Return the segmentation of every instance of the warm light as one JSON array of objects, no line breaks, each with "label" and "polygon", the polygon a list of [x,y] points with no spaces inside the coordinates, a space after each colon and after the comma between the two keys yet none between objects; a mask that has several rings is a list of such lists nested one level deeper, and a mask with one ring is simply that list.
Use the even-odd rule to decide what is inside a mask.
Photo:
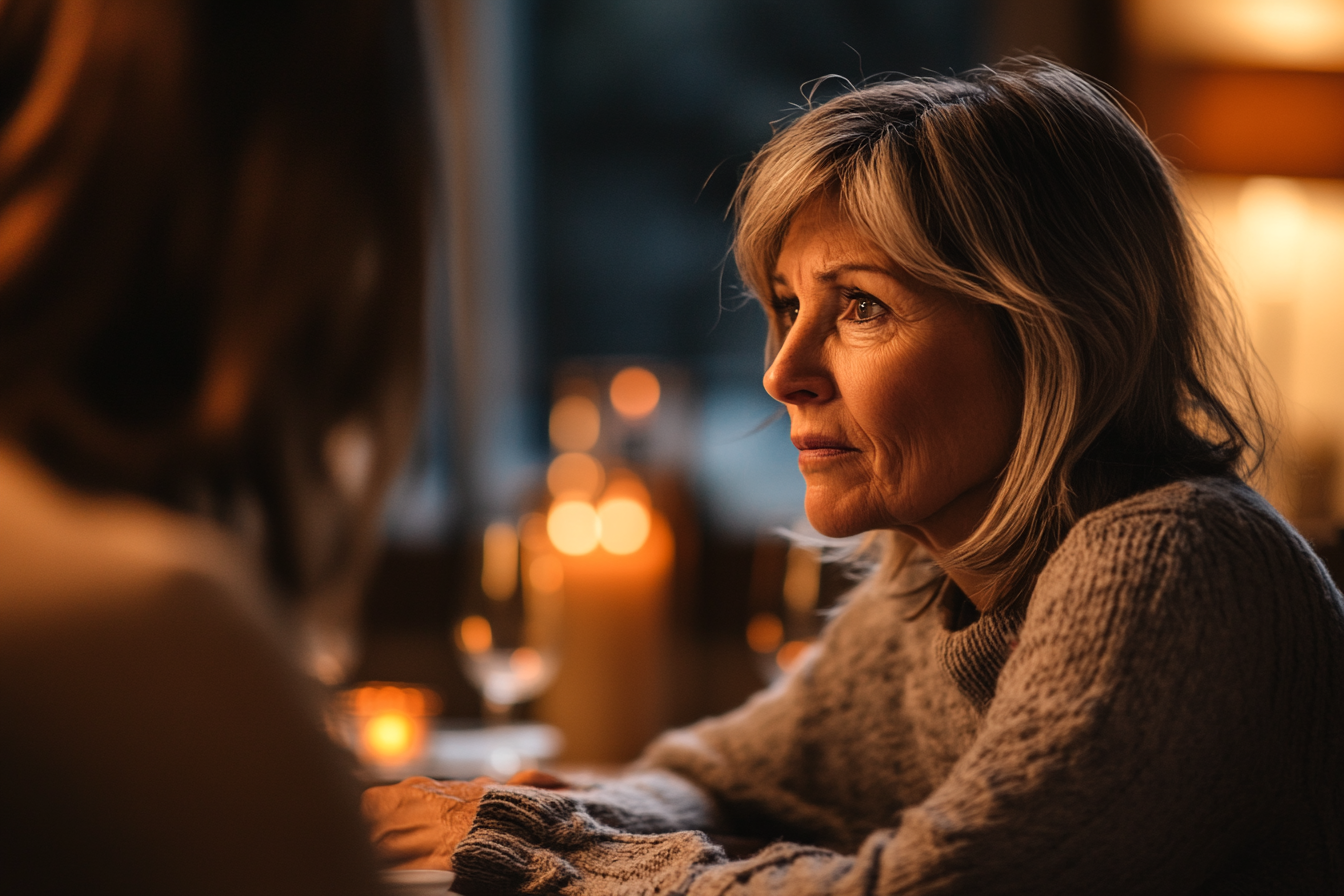
[{"label": "warm light", "polygon": [[748,623],[746,634],[748,644],[755,653],[770,654],[780,647],[784,634],[783,624],[777,615],[767,612],[761,612],[754,615]]},{"label": "warm light", "polygon": [[651,526],[651,516],[646,506],[631,498],[622,498],[605,499],[597,508],[599,539],[602,547],[610,553],[621,555],[631,554],[639,550],[647,540]]},{"label": "warm light", "polygon": [[370,757],[381,763],[399,764],[408,760],[414,755],[423,723],[405,713],[389,712],[370,718],[363,726],[363,745]]},{"label": "warm light", "polygon": [[1132,28],[1140,46],[1152,52],[1183,58],[1206,59],[1225,63],[1344,72],[1344,3],[1339,0],[1131,0],[1129,7]]},{"label": "warm light", "polygon": [[1290,300],[1297,286],[1310,219],[1310,209],[1303,190],[1297,181],[1287,178],[1255,177],[1248,179],[1242,187],[1237,205],[1237,215],[1242,245],[1237,259],[1247,278],[1247,284],[1256,299],[1274,301]]},{"label": "warm light", "polygon": [[795,613],[804,614],[810,613],[815,608],[819,594],[821,565],[819,556],[815,550],[795,544],[789,547],[783,590],[784,600],[789,609]]},{"label": "warm light", "polygon": [[346,716],[345,731],[346,742],[358,751],[363,759],[383,765],[403,765],[418,756],[423,748],[428,724],[426,718],[439,712],[443,706],[436,693],[426,688],[388,683],[374,682],[346,691],[341,695]]},{"label": "warm light", "polygon": [[457,632],[459,647],[468,654],[479,654],[488,651],[494,643],[490,623],[484,617],[474,615],[464,618],[459,624]]},{"label": "warm light", "polygon": [[527,551],[533,554],[539,554],[549,551],[551,547],[550,541],[546,529],[546,515],[541,513],[529,513],[520,521],[519,530],[521,544]]},{"label": "warm light", "polygon": [[489,597],[496,600],[507,600],[516,589],[518,565],[518,536],[512,525],[497,521],[486,528],[483,541],[483,561],[481,577],[482,590]]},{"label": "warm light", "polygon": [[549,426],[550,438],[555,447],[562,451],[584,452],[590,450],[597,442],[600,432],[600,413],[595,403],[588,398],[580,395],[569,395],[556,402],[551,412]]},{"label": "warm light", "polygon": [[553,505],[547,517],[547,534],[557,550],[568,555],[577,556],[589,553],[597,547],[600,535],[600,524],[596,510],[588,502],[571,500],[558,502]]},{"label": "warm light", "polygon": [[591,500],[600,493],[605,477],[602,465],[590,455],[580,452],[568,452],[559,455],[550,464],[546,477],[548,489],[555,498],[562,499],[567,497]]},{"label": "warm light", "polygon": [[628,367],[616,374],[612,381],[609,394],[612,405],[619,414],[627,419],[634,420],[646,417],[656,408],[660,398],[660,385],[656,376],[646,369],[639,367]]},{"label": "warm light", "polygon": [[541,680],[546,673],[546,664],[540,652],[534,648],[524,646],[514,650],[510,656],[509,661],[510,670],[516,678],[519,687],[525,689],[534,685]]},{"label": "warm light", "polygon": [[356,716],[369,717],[388,712],[399,712],[414,715],[432,715],[438,713],[442,707],[438,695],[431,690],[417,687],[372,683],[342,693],[346,711]]},{"label": "warm light", "polygon": [[812,643],[807,641],[794,640],[787,642],[780,647],[776,655],[776,662],[782,672],[787,673],[801,662],[809,653]]},{"label": "warm light", "polygon": [[334,482],[345,497],[351,500],[358,500],[367,489],[373,470],[376,448],[373,435],[368,426],[359,421],[348,421],[331,430],[324,441],[324,453],[328,469]]},{"label": "warm light", "polygon": [[563,564],[558,558],[551,554],[545,554],[533,560],[529,567],[528,573],[529,581],[533,589],[542,593],[556,593],[563,587],[564,577]]},{"label": "warm light", "polygon": [[609,500],[617,497],[630,499],[642,504],[647,507],[652,505],[651,497],[647,488],[637,474],[625,469],[617,468],[610,471],[608,486],[603,496],[603,500]]}]

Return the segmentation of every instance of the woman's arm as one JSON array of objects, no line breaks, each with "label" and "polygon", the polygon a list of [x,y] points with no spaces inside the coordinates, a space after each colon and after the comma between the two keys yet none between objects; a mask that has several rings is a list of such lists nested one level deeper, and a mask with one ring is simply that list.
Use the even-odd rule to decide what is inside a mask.
[{"label": "woman's arm", "polygon": [[[1082,523],[1042,576],[1015,652],[1004,669],[982,731],[943,783],[928,798],[897,813],[850,854],[782,842],[745,861],[731,862],[695,833],[632,835],[604,826],[564,794],[486,793],[477,824],[455,855],[462,892],[631,893],[808,893],[1187,892],[1265,860],[1254,835],[1276,823],[1272,813],[1288,779],[1303,773],[1283,751],[1308,708],[1284,700],[1296,685],[1284,679],[1283,654],[1312,644],[1301,605],[1321,598],[1287,532],[1252,514],[1215,528],[1208,520],[1245,509],[1213,501],[1176,509],[1142,508]],[[1329,668],[1326,656],[1312,656],[1300,668]]]},{"label": "woman's arm", "polygon": [[[905,618],[918,598],[904,599],[869,592],[857,594],[825,631],[818,653],[807,665],[735,711],[661,736],[626,775],[565,789],[560,797],[595,823],[627,833],[650,834],[701,829],[740,853],[744,843],[789,839],[852,848],[901,808],[925,798],[956,758],[917,748],[916,740],[931,733],[912,723],[901,706],[907,699],[936,703],[940,737],[952,730],[964,749],[976,721],[968,703],[948,684],[931,692],[911,683],[929,679],[928,618],[912,624]],[[446,864],[491,787],[413,780],[367,792],[364,805],[379,847],[390,860],[415,864]],[[529,814],[527,789],[512,789],[499,811]]]}]

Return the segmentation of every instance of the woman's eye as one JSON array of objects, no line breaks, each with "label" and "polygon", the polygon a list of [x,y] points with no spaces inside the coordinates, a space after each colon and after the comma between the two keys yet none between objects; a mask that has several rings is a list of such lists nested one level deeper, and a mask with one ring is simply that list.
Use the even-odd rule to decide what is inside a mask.
[{"label": "woman's eye", "polygon": [[799,311],[799,302],[797,298],[783,297],[775,297],[771,303],[776,314],[784,325],[791,325],[796,321]]},{"label": "woman's eye", "polygon": [[851,312],[853,319],[861,321],[873,320],[889,313],[888,308],[881,302],[869,296],[856,296],[851,298]]}]

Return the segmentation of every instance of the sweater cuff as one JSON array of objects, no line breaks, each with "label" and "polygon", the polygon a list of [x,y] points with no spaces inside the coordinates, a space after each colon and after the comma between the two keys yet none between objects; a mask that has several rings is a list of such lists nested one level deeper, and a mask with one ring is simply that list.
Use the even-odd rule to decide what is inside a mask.
[{"label": "sweater cuff", "polygon": [[453,867],[458,876],[454,889],[465,896],[504,893],[550,894],[582,881],[594,894],[630,892],[631,884],[666,893],[685,881],[695,866],[726,861],[723,851],[699,832],[687,831],[664,834],[628,834],[597,822],[571,798],[561,793],[531,789],[491,788],[481,800],[473,827],[454,852]]}]

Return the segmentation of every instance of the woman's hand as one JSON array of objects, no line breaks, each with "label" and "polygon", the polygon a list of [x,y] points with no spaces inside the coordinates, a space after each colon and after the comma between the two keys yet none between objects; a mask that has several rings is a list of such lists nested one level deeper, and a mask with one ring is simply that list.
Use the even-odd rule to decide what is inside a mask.
[{"label": "woman's hand", "polygon": [[[439,781],[424,777],[412,777],[396,784],[369,788],[364,793],[362,803],[363,814],[370,828],[373,845],[381,858],[395,868],[422,868],[451,870],[452,855],[473,824],[480,801],[493,779],[483,777],[470,781]],[[514,775],[508,784],[559,790],[568,786],[566,782],[545,772],[527,770]]]},{"label": "woman's hand", "polygon": [[397,868],[422,868],[450,870],[452,854],[470,829],[487,784],[496,783],[487,777],[470,781],[438,781],[423,777],[412,777],[396,784],[370,788],[363,793],[362,812],[370,828],[372,842],[380,858]]}]

